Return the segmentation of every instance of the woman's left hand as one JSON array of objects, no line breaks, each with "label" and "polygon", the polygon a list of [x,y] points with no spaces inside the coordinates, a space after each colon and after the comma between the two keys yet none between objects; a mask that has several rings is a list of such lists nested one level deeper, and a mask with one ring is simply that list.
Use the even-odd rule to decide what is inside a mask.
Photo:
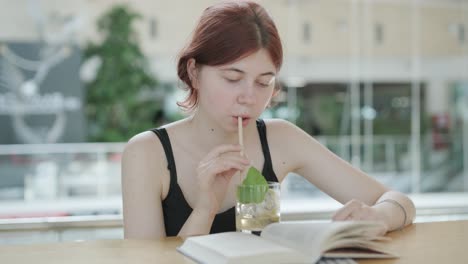
[{"label": "woman's left hand", "polygon": [[388,231],[388,227],[386,223],[384,215],[376,208],[372,206],[369,206],[362,202],[358,200],[353,199],[346,203],[343,207],[336,211],[332,217],[332,221],[374,221],[383,223],[385,227],[385,230],[382,230],[383,234]]}]

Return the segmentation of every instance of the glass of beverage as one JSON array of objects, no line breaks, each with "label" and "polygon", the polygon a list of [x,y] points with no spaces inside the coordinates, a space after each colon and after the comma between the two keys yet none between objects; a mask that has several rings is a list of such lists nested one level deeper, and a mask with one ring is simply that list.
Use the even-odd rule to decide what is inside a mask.
[{"label": "glass of beverage", "polygon": [[276,182],[268,182],[268,185],[237,185],[237,192],[236,215],[236,227],[237,231],[249,233],[258,233],[262,231],[264,227],[271,223],[280,222],[280,184]]}]

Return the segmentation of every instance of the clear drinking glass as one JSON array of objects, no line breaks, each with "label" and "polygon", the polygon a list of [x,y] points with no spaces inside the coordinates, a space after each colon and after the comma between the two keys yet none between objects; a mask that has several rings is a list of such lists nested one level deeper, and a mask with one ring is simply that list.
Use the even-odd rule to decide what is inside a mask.
[{"label": "clear drinking glass", "polygon": [[272,223],[279,222],[280,220],[280,184],[276,182],[268,182],[268,186],[262,185],[238,185],[237,188],[236,219],[236,227],[237,231],[250,233],[254,232],[254,233],[262,231],[265,226]]}]

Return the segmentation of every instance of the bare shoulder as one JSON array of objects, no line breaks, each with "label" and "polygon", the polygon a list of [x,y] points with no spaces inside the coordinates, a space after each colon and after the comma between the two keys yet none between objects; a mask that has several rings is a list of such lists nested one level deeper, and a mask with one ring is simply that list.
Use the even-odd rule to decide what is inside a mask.
[{"label": "bare shoulder", "polygon": [[278,139],[280,140],[284,140],[284,137],[290,137],[299,134],[304,134],[305,132],[294,124],[286,120],[282,119],[264,119],[267,131],[267,135],[269,139],[274,140]]},{"label": "bare shoulder", "polygon": [[286,120],[277,118],[273,118],[275,119],[264,119],[265,124],[268,130],[268,131],[274,129],[272,130],[285,129],[289,129],[293,126],[295,126],[292,123]]},{"label": "bare shoulder", "polygon": [[138,179],[144,182],[149,181],[153,182],[153,181],[161,179],[161,173],[157,172],[164,172],[166,160],[163,146],[157,136],[151,131],[146,131],[136,135],[129,140],[124,149],[122,157],[122,176],[125,181],[132,179],[134,180]]},{"label": "bare shoulder", "polygon": [[129,158],[133,156],[150,156],[154,158],[157,158],[164,154],[164,150],[162,145],[160,141],[155,134],[151,131],[145,131],[134,136],[129,140],[124,149],[124,156]]},{"label": "bare shoulder", "polygon": [[161,203],[155,203],[155,201],[164,200],[164,195],[168,185],[169,179],[167,168],[162,164],[165,164],[164,150],[157,136],[151,131],[147,131],[136,135],[129,140],[124,149],[122,159],[122,192],[124,228],[125,238],[156,238],[164,235],[164,223]]},{"label": "bare shoulder", "polygon": [[[270,119],[265,121],[267,128],[267,137],[271,148],[279,148],[283,152],[290,150],[294,151],[295,154],[306,155],[315,155],[321,153],[326,150],[324,146],[317,140],[312,136],[302,129],[294,124],[288,121],[280,119]],[[310,153],[304,154],[302,150],[306,150]],[[305,157],[294,157],[299,160]]]},{"label": "bare shoulder", "polygon": [[288,121],[280,119],[266,119],[265,121],[267,133],[267,139],[275,173],[280,181],[290,172],[294,171],[303,164],[305,156],[302,152],[302,149],[308,148],[313,140],[310,136],[301,129],[292,123]]},{"label": "bare shoulder", "polygon": [[[141,157],[153,161],[154,164],[157,160],[166,162],[166,158],[163,145],[156,134],[151,131],[145,131],[134,136],[129,140],[125,147],[124,152],[124,157],[129,159],[137,157]],[[186,118],[163,126],[169,134],[177,134],[181,131],[184,131],[184,124],[186,124]]]}]

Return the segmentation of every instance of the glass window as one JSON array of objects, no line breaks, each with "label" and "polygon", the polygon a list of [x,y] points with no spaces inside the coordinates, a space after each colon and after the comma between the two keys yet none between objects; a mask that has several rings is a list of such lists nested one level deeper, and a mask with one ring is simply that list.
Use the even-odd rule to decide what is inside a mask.
[{"label": "glass window", "polygon": [[[120,163],[121,153],[130,135],[180,119],[185,116],[175,103],[184,99],[186,94],[179,87],[174,59],[187,40],[202,10],[215,1],[134,1],[116,11],[119,23],[98,23],[98,18],[116,6],[100,1],[5,1],[0,10],[0,128],[0,218],[12,219],[25,217],[121,215]],[[279,78],[283,88],[276,98],[276,104],[265,111],[263,117],[280,117],[295,123],[340,157],[396,190],[415,195],[440,193],[465,195],[468,191],[468,43],[466,39],[468,8],[466,1],[365,1],[320,0],[311,1],[294,0],[290,1],[262,1],[275,20],[284,45],[284,64]],[[330,198],[298,175],[290,174],[283,185],[282,197],[286,200],[303,199],[319,199],[318,204]],[[108,26],[113,34],[100,31],[99,26]],[[144,18],[127,23],[133,15]],[[106,89],[90,89],[100,85]],[[127,73],[136,68],[134,76]],[[114,81],[123,75],[124,81]],[[132,89],[135,82],[140,89]]]}]

